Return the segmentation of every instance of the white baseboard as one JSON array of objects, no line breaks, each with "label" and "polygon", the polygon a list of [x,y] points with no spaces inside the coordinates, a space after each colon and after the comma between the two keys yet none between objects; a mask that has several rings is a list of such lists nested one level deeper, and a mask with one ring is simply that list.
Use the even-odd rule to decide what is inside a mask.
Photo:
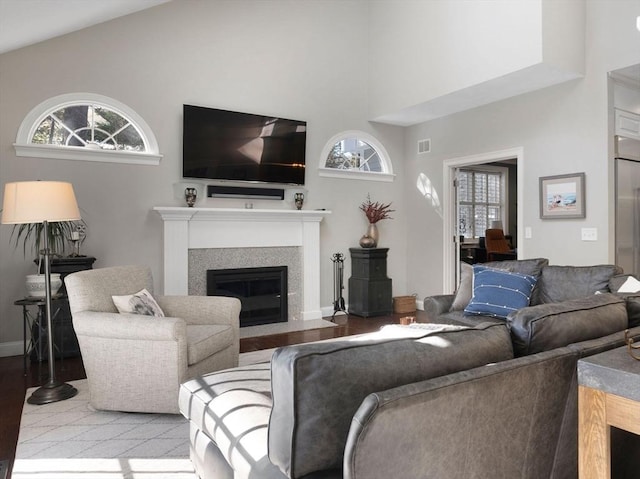
[{"label": "white baseboard", "polygon": [[23,341],[13,341],[11,342],[0,343],[0,357],[19,356],[23,354]]},{"label": "white baseboard", "polygon": [[321,308],[323,318],[332,317],[332,316],[334,312],[334,307],[332,306],[326,306]]}]

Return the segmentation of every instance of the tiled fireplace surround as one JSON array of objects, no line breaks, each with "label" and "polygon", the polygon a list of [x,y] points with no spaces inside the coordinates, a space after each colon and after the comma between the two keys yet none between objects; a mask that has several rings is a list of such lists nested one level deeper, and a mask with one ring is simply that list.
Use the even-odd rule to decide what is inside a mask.
[{"label": "tiled fireplace surround", "polygon": [[304,319],[320,319],[322,315],[320,301],[320,221],[331,212],[306,210],[285,210],[185,207],[155,207],[154,210],[160,214],[164,223],[164,294],[206,295],[206,269],[238,268],[287,265],[289,270],[289,320]]}]

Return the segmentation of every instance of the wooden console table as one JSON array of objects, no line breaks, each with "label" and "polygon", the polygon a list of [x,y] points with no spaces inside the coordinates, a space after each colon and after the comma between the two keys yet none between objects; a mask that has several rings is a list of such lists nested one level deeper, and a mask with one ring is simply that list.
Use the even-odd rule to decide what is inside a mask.
[{"label": "wooden console table", "polygon": [[578,361],[578,381],[579,385],[578,398],[579,416],[578,433],[579,459],[578,466],[580,479],[611,479],[611,452],[610,427],[615,427],[640,436],[640,361],[634,360],[628,353],[626,347],[622,347],[585,358]]}]

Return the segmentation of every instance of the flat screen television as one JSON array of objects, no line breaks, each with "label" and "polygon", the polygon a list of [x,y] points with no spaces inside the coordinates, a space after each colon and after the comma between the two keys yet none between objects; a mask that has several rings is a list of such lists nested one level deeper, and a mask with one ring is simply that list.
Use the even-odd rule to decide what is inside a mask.
[{"label": "flat screen television", "polygon": [[188,178],[303,185],[305,176],[306,123],[301,121],[188,105],[184,105],[183,114],[183,177]]}]

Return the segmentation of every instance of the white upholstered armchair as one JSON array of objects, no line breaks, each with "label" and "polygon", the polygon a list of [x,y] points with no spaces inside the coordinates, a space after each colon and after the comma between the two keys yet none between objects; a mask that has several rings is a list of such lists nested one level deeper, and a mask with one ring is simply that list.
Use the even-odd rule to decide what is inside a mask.
[{"label": "white upholstered armchair", "polygon": [[78,272],[68,275],[65,279],[74,328],[77,336],[89,385],[90,403],[96,409],[138,412],[178,413],[178,387],[187,379],[213,371],[237,366],[239,350],[239,324],[240,302],[237,298],[206,296],[152,296],[164,312],[165,318],[138,314],[119,314],[111,296],[132,295],[143,289],[153,292],[153,283],[150,268],[143,266],[117,266]]}]

